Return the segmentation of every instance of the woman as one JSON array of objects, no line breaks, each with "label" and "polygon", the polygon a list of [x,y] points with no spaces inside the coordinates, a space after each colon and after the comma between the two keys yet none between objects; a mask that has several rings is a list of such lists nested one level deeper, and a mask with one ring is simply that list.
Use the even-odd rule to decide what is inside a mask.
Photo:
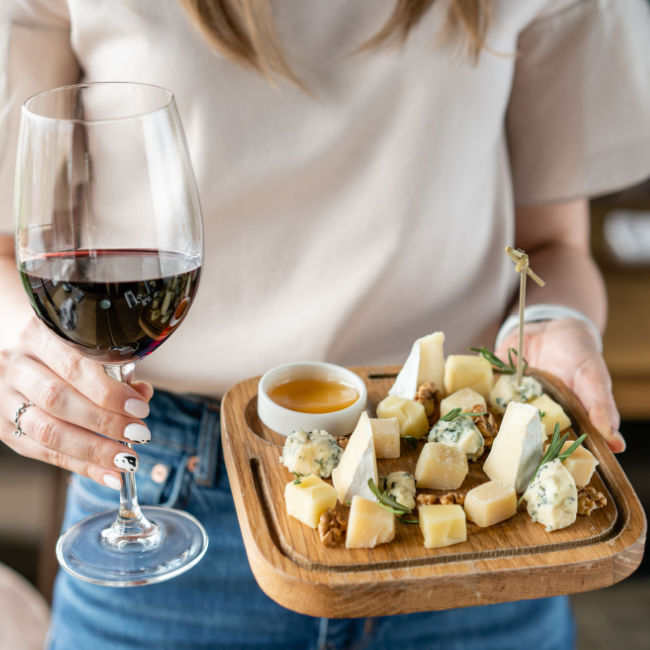
[{"label": "woman", "polygon": [[[64,526],[115,504],[117,441],[94,436],[95,431],[119,441],[129,423],[150,427],[152,443],[139,447],[138,484],[142,502],[176,504],[195,514],[209,530],[210,550],[197,569],[165,584],[121,591],[97,587],[60,575],[56,587],[51,647],[279,648],[296,641],[308,647],[517,648],[534,643],[540,648],[571,647],[573,632],[566,598],[369,620],[329,621],[300,616],[276,606],[258,590],[247,566],[218,445],[218,397],[234,382],[295,358],[321,358],[350,365],[402,362],[414,338],[437,329],[447,332],[446,352],[464,352],[469,345],[491,345],[515,293],[515,276],[502,248],[512,242],[531,253],[531,265],[548,286],[530,289],[528,305],[545,303],[526,330],[526,355],[531,364],[558,374],[579,394],[593,422],[616,452],[625,448],[597,331],[604,327],[606,307],[602,281],[589,253],[587,197],[635,182],[650,173],[648,7],[642,0],[624,3],[566,0],[495,1],[443,0],[280,1],[272,2],[209,0],[108,2],[13,0],[0,13],[4,29],[2,117],[3,150],[0,195],[4,200],[0,305],[5,316],[0,343],[0,438],[17,452],[75,471]],[[80,80],[140,80],[169,88],[176,94],[196,171],[206,227],[206,277],[181,332],[138,367],[142,382],[126,388],[105,377],[101,368],[54,340],[35,320],[16,281],[9,221],[14,146],[20,102],[35,91]],[[35,403],[20,417],[24,437],[12,437],[14,413],[27,399]]]}]

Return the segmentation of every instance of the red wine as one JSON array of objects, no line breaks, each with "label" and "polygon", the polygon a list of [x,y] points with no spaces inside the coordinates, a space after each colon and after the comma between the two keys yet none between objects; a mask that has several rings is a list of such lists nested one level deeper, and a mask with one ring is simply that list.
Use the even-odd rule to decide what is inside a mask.
[{"label": "red wine", "polygon": [[167,339],[185,317],[198,285],[201,270],[197,259],[168,251],[107,249],[51,253],[22,262],[20,271],[24,287],[39,318],[59,336],[77,347],[81,352],[103,363],[119,363],[143,358]]}]

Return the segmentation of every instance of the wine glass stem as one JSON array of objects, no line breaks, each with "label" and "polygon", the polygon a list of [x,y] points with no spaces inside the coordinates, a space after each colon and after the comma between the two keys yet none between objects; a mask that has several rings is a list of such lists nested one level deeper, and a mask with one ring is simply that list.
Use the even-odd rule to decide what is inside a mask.
[{"label": "wine glass stem", "polygon": [[[150,548],[160,543],[160,533],[158,527],[144,516],[138,503],[135,477],[134,473],[126,472],[123,477],[120,493],[120,505],[116,519],[110,527],[102,532],[102,538],[105,543],[122,550],[128,545],[144,546]],[[136,362],[128,362],[120,365],[105,364],[104,368],[107,374],[113,378],[125,383],[130,384],[132,380]],[[132,443],[124,443],[128,448],[132,448]]]}]

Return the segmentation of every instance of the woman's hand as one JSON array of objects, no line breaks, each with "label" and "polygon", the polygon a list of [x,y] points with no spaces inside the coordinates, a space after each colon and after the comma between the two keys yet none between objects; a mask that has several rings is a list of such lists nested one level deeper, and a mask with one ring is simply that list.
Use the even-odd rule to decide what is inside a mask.
[{"label": "woman's hand", "polygon": [[[585,408],[594,427],[601,433],[615,453],[625,451],[625,441],[619,432],[620,418],[612,393],[612,384],[610,376],[594,335],[587,325],[576,319],[567,318],[526,324],[524,330],[524,355],[530,366],[550,372],[561,379],[578,396]],[[515,328],[508,336],[496,353],[501,359],[506,359],[508,347],[517,347],[517,332]]]},{"label": "woman's hand", "polygon": [[[88,360],[56,337],[34,316],[23,329],[16,344],[12,348],[0,350],[0,440],[21,455],[40,460],[86,476],[111,488],[119,489],[121,484],[120,471],[136,471],[138,462],[137,454],[116,441],[139,443],[148,442],[151,434],[141,419],[149,414],[148,402],[154,392],[147,382],[134,382],[130,387],[110,378],[99,363]],[[18,419],[23,435],[16,437],[13,419],[20,406],[31,401],[33,405],[26,408]]]}]

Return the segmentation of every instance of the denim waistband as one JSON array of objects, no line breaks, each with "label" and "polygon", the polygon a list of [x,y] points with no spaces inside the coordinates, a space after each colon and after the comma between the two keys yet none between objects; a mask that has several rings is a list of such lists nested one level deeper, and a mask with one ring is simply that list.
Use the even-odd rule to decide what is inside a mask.
[{"label": "denim waistband", "polygon": [[163,390],[156,390],[150,402],[150,414],[146,421],[152,432],[152,443],[196,457],[193,473],[197,484],[207,486],[213,485],[216,477],[219,454],[220,424],[220,401],[200,396],[171,393]]}]

